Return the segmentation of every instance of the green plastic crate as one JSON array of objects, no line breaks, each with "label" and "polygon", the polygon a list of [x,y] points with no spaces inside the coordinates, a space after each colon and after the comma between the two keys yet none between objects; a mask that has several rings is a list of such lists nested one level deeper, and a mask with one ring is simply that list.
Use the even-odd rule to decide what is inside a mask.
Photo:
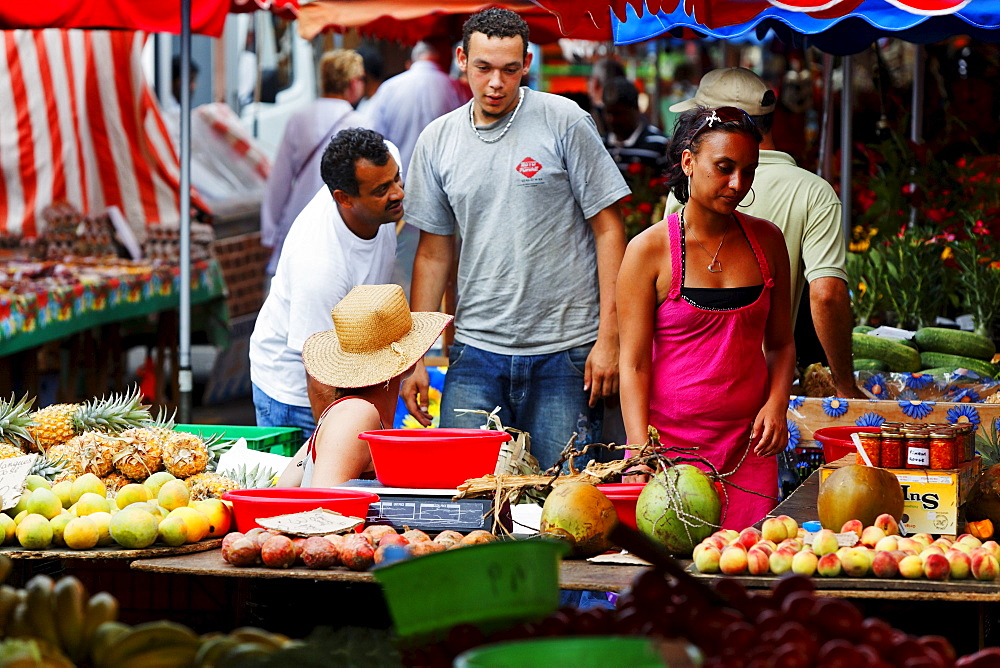
[{"label": "green plastic crate", "polygon": [[221,435],[225,440],[245,439],[249,448],[254,450],[288,456],[294,455],[303,442],[302,429],[293,427],[269,427],[185,424],[176,424],[175,430],[189,432],[207,438],[217,434]]}]

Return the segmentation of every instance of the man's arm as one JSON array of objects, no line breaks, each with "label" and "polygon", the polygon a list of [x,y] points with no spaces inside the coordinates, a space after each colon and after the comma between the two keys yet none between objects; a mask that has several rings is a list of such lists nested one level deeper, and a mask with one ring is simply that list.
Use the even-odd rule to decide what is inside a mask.
[{"label": "man's arm", "polygon": [[849,295],[846,282],[838,277],[820,277],[809,282],[810,309],[815,330],[826,355],[833,379],[839,396],[846,398],[865,398],[855,383],[851,343],[851,333],[853,321]]},{"label": "man's arm", "polygon": [[600,398],[618,393],[619,338],[616,305],[616,293],[617,277],[625,251],[626,239],[619,207],[617,202],[603,209],[589,219],[595,238],[600,301],[599,327],[597,340],[587,360],[584,381],[584,390],[590,390],[590,405],[594,406]]},{"label": "man's arm", "polygon": [[[410,302],[412,311],[421,311],[426,312],[439,310],[454,258],[454,235],[439,235],[421,231],[413,267]],[[408,410],[423,426],[431,425],[431,417],[428,411],[428,399],[429,377],[421,359],[415,366],[412,374],[401,384],[400,393]]]}]

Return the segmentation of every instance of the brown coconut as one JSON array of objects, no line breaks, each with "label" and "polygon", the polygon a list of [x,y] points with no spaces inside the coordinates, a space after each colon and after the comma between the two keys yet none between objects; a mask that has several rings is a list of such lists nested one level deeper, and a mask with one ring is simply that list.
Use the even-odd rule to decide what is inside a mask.
[{"label": "brown coconut", "polygon": [[883,468],[854,465],[849,465],[836,470],[821,484],[817,502],[819,520],[824,528],[839,531],[848,520],[857,519],[865,526],[872,526],[878,516],[884,513],[890,514],[899,522],[903,514],[904,501],[902,489],[895,475]]},{"label": "brown coconut", "polygon": [[539,534],[565,540],[571,547],[570,556],[584,558],[600,554],[613,547],[609,537],[617,522],[617,513],[611,501],[593,485],[583,482],[567,482],[556,486],[543,503]]}]

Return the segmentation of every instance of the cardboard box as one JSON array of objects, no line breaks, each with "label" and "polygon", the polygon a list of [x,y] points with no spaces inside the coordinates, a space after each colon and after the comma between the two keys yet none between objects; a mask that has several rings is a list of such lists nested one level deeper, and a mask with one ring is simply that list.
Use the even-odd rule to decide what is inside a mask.
[{"label": "cardboard box", "polygon": [[[902,524],[908,535],[923,532],[935,534],[958,534],[964,521],[962,507],[981,471],[981,457],[977,456],[973,460],[964,463],[957,469],[938,470],[922,469],[886,469],[898,477],[904,493],[904,512]],[[835,469],[855,463],[855,456],[852,454],[820,468],[820,485],[824,482]]]}]

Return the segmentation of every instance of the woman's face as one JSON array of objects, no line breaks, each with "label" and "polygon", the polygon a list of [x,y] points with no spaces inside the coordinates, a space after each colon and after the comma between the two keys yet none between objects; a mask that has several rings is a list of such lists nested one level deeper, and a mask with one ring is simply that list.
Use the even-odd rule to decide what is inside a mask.
[{"label": "woman's face", "polygon": [[681,161],[684,172],[690,176],[690,201],[712,211],[726,215],[731,214],[748,193],[752,184],[759,157],[758,143],[753,136],[740,132],[713,131],[703,134],[697,155],[687,150],[683,152]]}]

